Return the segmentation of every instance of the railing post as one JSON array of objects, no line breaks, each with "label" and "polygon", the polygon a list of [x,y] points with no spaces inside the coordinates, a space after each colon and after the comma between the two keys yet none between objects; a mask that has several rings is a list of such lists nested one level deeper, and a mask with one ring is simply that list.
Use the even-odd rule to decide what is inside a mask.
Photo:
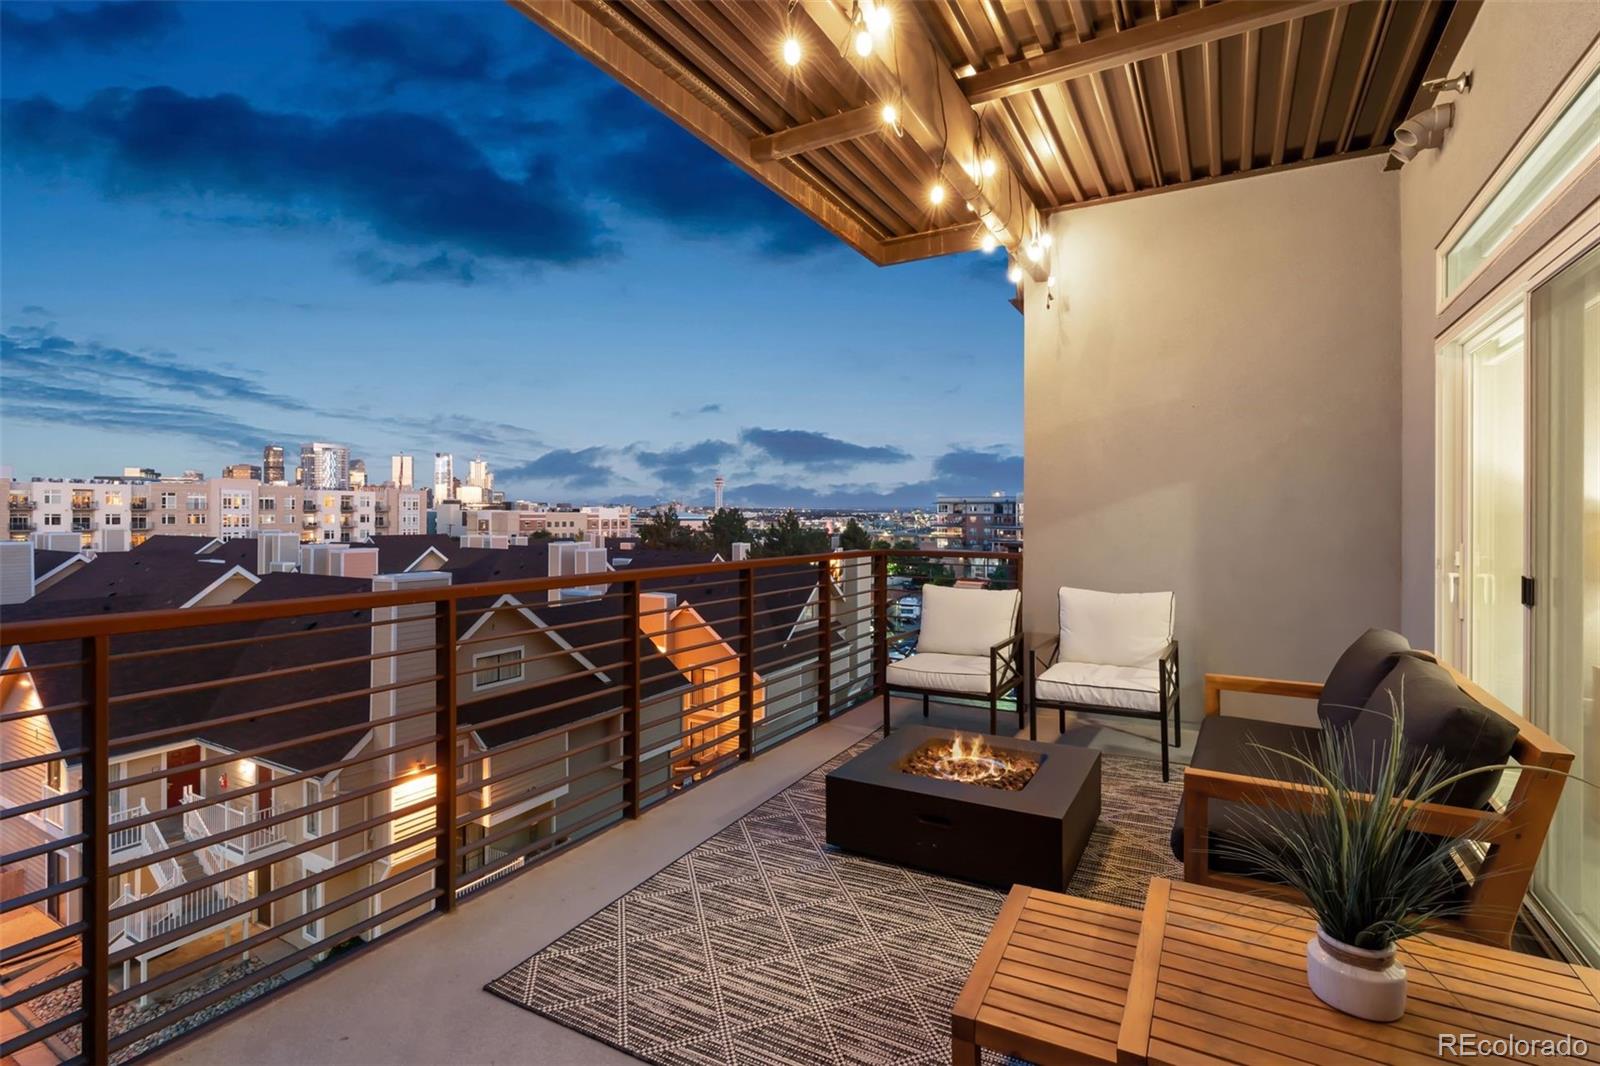
[{"label": "railing post", "polygon": [[755,569],[747,565],[741,575],[741,629],[743,636],[740,649],[739,742],[740,760],[748,760],[754,757],[754,707],[756,624]]},{"label": "railing post", "polygon": [[638,818],[641,812],[641,739],[640,735],[642,662],[641,589],[638,580],[624,583],[626,601],[623,620],[624,634],[626,689],[624,694],[623,733],[624,776],[623,788],[627,817]]},{"label": "railing post", "polygon": [[110,907],[109,794],[110,700],[109,635],[98,634],[83,641],[84,671],[83,695],[88,721],[89,752],[83,763],[83,826],[88,838],[82,852],[85,880],[82,896],[83,915],[87,928],[83,950],[85,973],[82,999],[87,1013],[81,1029],[83,1055],[87,1062],[104,1062],[110,1059],[109,986],[109,911]]},{"label": "railing post", "polygon": [[831,561],[825,560],[818,563],[818,680],[818,720],[825,722],[831,718],[832,692],[832,604]]},{"label": "railing post", "polygon": [[888,642],[888,585],[888,555],[880,550],[872,557],[874,664],[874,690],[876,695],[884,695],[887,690]]},{"label": "railing post", "polygon": [[438,600],[436,614],[436,674],[437,740],[435,764],[436,784],[436,851],[441,862],[435,873],[435,886],[441,893],[435,908],[447,912],[454,912],[457,904],[455,888],[459,858],[458,837],[455,824],[457,813],[457,724],[458,720],[456,635],[457,625],[457,604],[454,598]]}]

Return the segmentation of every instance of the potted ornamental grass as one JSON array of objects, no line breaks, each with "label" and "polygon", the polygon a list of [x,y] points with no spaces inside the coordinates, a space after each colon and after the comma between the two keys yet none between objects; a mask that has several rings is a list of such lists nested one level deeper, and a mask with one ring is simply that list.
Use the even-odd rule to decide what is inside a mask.
[{"label": "potted ornamental grass", "polygon": [[1442,837],[1422,834],[1416,805],[1430,802],[1465,777],[1512,768],[1503,764],[1460,771],[1434,753],[1407,751],[1403,738],[1403,701],[1391,700],[1393,711],[1388,745],[1360,750],[1351,727],[1325,726],[1313,751],[1284,751],[1255,744],[1264,763],[1292,763],[1312,794],[1307,802],[1295,808],[1267,798],[1240,809],[1241,835],[1217,849],[1254,868],[1259,875],[1302,892],[1318,923],[1306,947],[1309,987],[1325,1003],[1348,1014],[1374,1021],[1395,1021],[1405,1012],[1407,973],[1396,957],[1396,944],[1420,933],[1432,922],[1459,912],[1454,852],[1477,834]]}]

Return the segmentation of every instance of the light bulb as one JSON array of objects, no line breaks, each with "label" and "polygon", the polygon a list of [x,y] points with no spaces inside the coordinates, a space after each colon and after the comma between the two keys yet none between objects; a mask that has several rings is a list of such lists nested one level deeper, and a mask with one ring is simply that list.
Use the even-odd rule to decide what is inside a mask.
[{"label": "light bulb", "polygon": [[1050,232],[1046,231],[1041,234],[1039,239],[1041,244],[1045,249],[1049,249],[1053,243],[1053,238]]},{"label": "light bulb", "polygon": [[981,161],[980,168],[983,178],[993,177],[997,169],[995,161],[992,157],[986,156]]},{"label": "light bulb", "polygon": [[864,8],[864,20],[868,29],[875,35],[882,35],[889,29],[891,17],[888,7],[880,3],[867,5]]},{"label": "light bulb", "polygon": [[1053,288],[1056,282],[1056,278],[1054,274],[1050,274],[1047,278],[1046,282],[1047,288]]},{"label": "light bulb", "polygon": [[980,238],[980,248],[986,254],[991,253],[997,248],[997,241],[992,233],[985,231]]},{"label": "light bulb", "polygon": [[883,122],[890,127],[894,127],[898,126],[898,112],[896,107],[892,104],[886,104],[882,106],[881,115]]},{"label": "light bulb", "polygon": [[1030,261],[1034,262],[1038,262],[1042,256],[1042,250],[1037,240],[1032,240],[1026,245],[1025,252]]},{"label": "light bulb", "polygon": [[1007,280],[1013,284],[1017,284],[1021,282],[1023,274],[1021,268],[1015,264],[1012,264],[1007,271]]},{"label": "light bulb", "polygon": [[864,58],[871,54],[873,47],[873,36],[868,30],[860,30],[855,36],[854,43],[857,54]]},{"label": "light bulb", "polygon": [[785,63],[791,67],[797,66],[801,60],[802,52],[800,42],[793,35],[783,41],[782,50],[782,56]]},{"label": "light bulb", "polygon": [[929,196],[931,203],[937,206],[941,204],[945,198],[945,187],[940,183],[936,183],[930,188]]}]

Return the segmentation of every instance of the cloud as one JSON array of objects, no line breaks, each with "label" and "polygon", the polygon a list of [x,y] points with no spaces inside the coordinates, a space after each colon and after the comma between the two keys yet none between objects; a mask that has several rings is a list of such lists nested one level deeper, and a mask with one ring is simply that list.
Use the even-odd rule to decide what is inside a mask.
[{"label": "cloud", "polygon": [[773,460],[786,465],[798,466],[816,471],[839,470],[863,463],[891,463],[907,461],[913,456],[897,447],[881,445],[873,446],[856,444],[815,431],[757,428],[741,430],[740,440]]},{"label": "cloud", "polygon": [[696,443],[656,451],[635,449],[632,454],[636,462],[669,486],[680,486],[708,480],[715,467],[737,452],[739,445],[728,441],[708,439]]},{"label": "cloud", "polygon": [[147,41],[167,32],[180,23],[177,4],[161,2],[104,2],[85,9],[50,6],[43,18],[22,17],[14,4],[0,10],[0,39],[8,48],[35,53],[54,52],[67,47],[81,46],[100,51],[110,51],[125,43]]},{"label": "cloud", "polygon": [[354,258],[356,269],[372,280],[382,284],[421,281],[446,281],[469,286],[478,279],[478,261],[471,257],[443,251],[414,261],[405,261],[389,257],[370,249],[358,253]]},{"label": "cloud", "polygon": [[784,259],[842,247],[834,237],[754,178],[740,170],[677,125],[648,107],[627,91],[619,88],[599,95],[588,112],[605,139],[622,142],[620,146],[602,155],[593,171],[594,189],[626,208],[648,216],[686,237],[717,241],[742,238],[751,241],[763,253]]},{"label": "cloud", "polygon": [[614,471],[602,461],[607,451],[601,446],[579,449],[554,449],[531,461],[500,468],[497,472],[497,478],[507,483],[542,482],[562,485],[571,488],[592,488],[604,485],[613,479]]},{"label": "cloud", "polygon": [[67,425],[76,429],[96,429],[149,437],[183,436],[228,452],[251,453],[269,440],[289,437],[217,412],[200,409],[189,403],[168,403],[105,389],[80,385],[55,383],[7,373],[5,390],[0,391],[0,409],[6,422],[40,424],[58,433]]},{"label": "cloud", "polygon": [[1021,455],[1009,454],[998,448],[988,449],[957,448],[937,457],[934,463],[934,480],[954,486],[945,492],[965,494],[977,494],[997,491],[1016,493],[1022,490],[1023,460]]},{"label": "cloud", "polygon": [[675,418],[684,418],[723,412],[723,406],[719,403],[707,403],[700,406],[672,412]]},{"label": "cloud", "polygon": [[389,91],[406,82],[480,82],[486,78],[493,55],[490,41],[475,21],[458,16],[422,11],[405,18],[396,18],[386,11],[383,17],[364,18],[326,29],[325,56],[334,62],[367,68],[380,75]]},{"label": "cloud", "polygon": [[139,90],[107,89],[74,110],[42,96],[4,102],[3,133],[9,156],[28,165],[67,169],[82,166],[95,175],[107,196],[178,200],[199,196],[237,197],[269,212],[291,212],[305,225],[332,228],[339,223],[358,223],[387,243],[425,251],[418,264],[431,264],[441,252],[458,268],[411,273],[460,282],[462,257],[483,257],[526,267],[583,263],[609,254],[612,248],[600,223],[558,181],[553,157],[532,155],[520,180],[504,177],[456,127],[436,116],[394,110],[355,114],[328,122],[306,114],[264,111],[237,95],[191,96],[167,86]]}]

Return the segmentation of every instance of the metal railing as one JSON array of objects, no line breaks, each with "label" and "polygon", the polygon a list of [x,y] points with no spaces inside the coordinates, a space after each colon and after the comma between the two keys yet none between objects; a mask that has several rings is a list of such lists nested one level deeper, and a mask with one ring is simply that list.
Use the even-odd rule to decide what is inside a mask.
[{"label": "metal railing", "polygon": [[[884,691],[891,644],[901,641],[889,607],[928,581],[1020,582],[1020,554],[870,550],[453,586],[447,573],[407,575],[400,587],[365,593],[20,623],[0,628],[0,645],[23,650],[22,662],[0,674],[29,674],[44,706],[0,714],[0,728],[46,717],[63,743],[60,752],[0,761],[0,784],[53,758],[74,768],[57,794],[0,809],[0,817],[77,805],[82,830],[35,841],[6,835],[7,868],[58,866],[0,905],[49,909],[60,924],[4,951],[4,960],[76,943],[79,963],[5,997],[4,1008],[38,1006],[38,1024],[0,1046],[0,1057],[45,1040],[81,1061],[134,1057],[291,978],[385,942],[395,932],[453,912],[463,894],[478,894]],[[110,813],[110,791],[179,801]],[[243,764],[269,771],[276,804],[257,810],[258,776]],[[126,977],[130,965],[182,947],[184,954]],[[107,771],[114,758],[126,768],[114,782]],[[72,986],[79,998],[46,996]],[[182,834],[160,834],[176,818]],[[124,844],[140,832],[144,851]]]}]

